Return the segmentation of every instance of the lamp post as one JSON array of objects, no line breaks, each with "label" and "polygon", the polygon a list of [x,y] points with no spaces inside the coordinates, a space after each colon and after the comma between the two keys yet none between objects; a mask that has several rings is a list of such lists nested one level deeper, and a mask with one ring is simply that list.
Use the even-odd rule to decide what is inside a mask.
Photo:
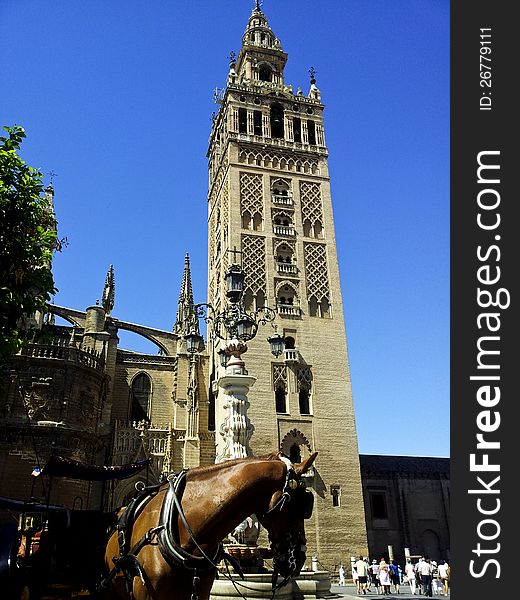
[{"label": "lamp post", "polygon": [[[249,312],[245,309],[243,296],[244,288],[244,273],[240,265],[234,263],[228,269],[225,276],[227,304],[223,311],[217,312],[211,304],[197,304],[192,307],[193,326],[185,337],[187,351],[191,354],[199,353],[204,347],[204,340],[198,332],[198,321],[202,318],[210,326],[213,337],[225,342],[218,353],[220,367],[224,367],[224,375],[217,380],[219,391],[217,398],[215,414],[217,435],[216,446],[216,462],[245,457],[251,455],[249,443],[253,428],[247,414],[248,405],[247,394],[256,379],[248,374],[242,356],[247,350],[247,342],[256,337],[260,325],[265,325],[274,321],[276,314],[274,310],[266,306],[258,308],[253,312]],[[279,356],[284,350],[284,338],[276,332],[267,339],[274,355]]]}]

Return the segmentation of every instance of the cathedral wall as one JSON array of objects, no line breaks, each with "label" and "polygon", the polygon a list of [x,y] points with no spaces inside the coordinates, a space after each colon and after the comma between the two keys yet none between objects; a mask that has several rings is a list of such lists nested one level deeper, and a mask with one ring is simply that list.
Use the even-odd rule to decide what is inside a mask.
[{"label": "cathedral wall", "polygon": [[24,499],[32,495],[43,501],[50,490],[50,502],[85,508],[96,507],[99,500],[99,486],[78,480],[55,478],[51,481],[46,475],[35,478],[31,474],[36,467],[43,468],[51,455],[56,454],[87,463],[94,463],[104,459],[105,440],[98,436],[98,426],[106,390],[106,380],[99,357],[63,343],[60,339],[44,344],[29,344],[20,355],[15,356],[4,367],[4,382],[0,393],[1,421],[4,434],[0,442],[0,495]]},{"label": "cathedral wall", "polygon": [[[412,556],[424,555],[437,561],[450,558],[449,503],[449,459],[436,459],[416,457],[377,457],[380,464],[368,470],[365,463],[374,459],[369,455],[361,455],[366,519],[370,552],[373,559],[388,554],[388,545],[392,545],[395,558],[400,565],[405,561],[404,548],[409,548]],[[412,461],[416,464],[414,470],[403,468],[403,463]],[[433,460],[441,465],[441,471],[432,470],[430,466]]]},{"label": "cathedral wall", "polygon": [[174,358],[167,363],[160,357],[142,355],[132,356],[128,353],[118,356],[115,372],[115,379],[113,389],[112,422],[119,421],[128,422],[132,421],[132,383],[137,375],[144,373],[150,378],[151,386],[149,401],[149,416],[152,423],[157,424],[166,424],[173,420],[173,403],[172,398],[176,381],[176,363]]}]

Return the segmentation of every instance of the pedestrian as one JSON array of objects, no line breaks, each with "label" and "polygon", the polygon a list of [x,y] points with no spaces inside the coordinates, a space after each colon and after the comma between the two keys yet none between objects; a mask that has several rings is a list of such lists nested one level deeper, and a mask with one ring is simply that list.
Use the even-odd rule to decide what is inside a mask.
[{"label": "pedestrian", "polygon": [[421,577],[422,593],[426,596],[432,597],[432,585],[431,587],[432,573],[433,571],[432,566],[429,561],[426,561],[422,556],[417,565],[417,570]]},{"label": "pedestrian", "polygon": [[345,570],[342,564],[341,564],[339,568],[339,573],[338,571],[339,577],[339,581],[338,585],[340,586],[344,586],[346,585],[345,578]]},{"label": "pedestrian", "polygon": [[390,586],[391,582],[389,572],[389,568],[384,558],[382,558],[379,565],[379,577],[381,586],[383,589],[383,595],[387,595],[390,594]]},{"label": "pedestrian", "polygon": [[433,595],[442,595],[443,591],[443,585],[439,577],[436,577],[432,579],[432,587]]},{"label": "pedestrian", "polygon": [[398,568],[393,559],[391,559],[389,566],[389,572],[391,583],[393,584],[396,595],[400,593],[400,578]]},{"label": "pedestrian", "polygon": [[448,564],[445,560],[442,560],[438,567],[438,573],[443,586],[443,593],[446,597],[448,595],[449,587],[449,576],[450,568]]},{"label": "pedestrian", "polygon": [[412,595],[415,595],[416,591],[416,578],[415,569],[410,560],[408,559],[405,566],[405,572],[410,588]]},{"label": "pedestrian", "polygon": [[359,583],[357,570],[355,564],[356,563],[352,563],[352,579],[354,584],[355,584],[358,595],[360,593],[359,588]]},{"label": "pedestrian", "polygon": [[377,559],[373,559],[371,564],[369,568],[369,572],[371,577],[372,582],[375,587],[375,591],[379,594],[380,587],[379,572],[379,565],[376,560]]},{"label": "pedestrian", "polygon": [[368,557],[363,557],[364,563],[365,561],[367,580],[367,592],[371,592],[371,580],[370,569],[370,565]]},{"label": "pedestrian", "polygon": [[367,566],[364,557],[360,555],[358,560],[355,564],[358,576],[358,594],[366,594],[368,585],[367,583],[368,577]]}]

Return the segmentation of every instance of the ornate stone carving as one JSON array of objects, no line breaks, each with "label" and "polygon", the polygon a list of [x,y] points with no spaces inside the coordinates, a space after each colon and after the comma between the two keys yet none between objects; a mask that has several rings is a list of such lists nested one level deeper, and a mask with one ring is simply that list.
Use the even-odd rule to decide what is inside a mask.
[{"label": "ornate stone carving", "polygon": [[304,243],[304,259],[306,275],[307,289],[307,294],[308,298],[315,297],[319,303],[324,299],[330,302],[330,295],[329,280],[327,271],[326,248],[324,244],[312,243]]},{"label": "ornate stone carving", "polygon": [[251,291],[253,295],[257,295],[260,290],[266,296],[266,276],[265,255],[266,251],[265,244],[265,238],[261,236],[242,235],[243,268],[246,275],[245,282],[245,287]]},{"label": "ornate stone carving", "polygon": [[262,178],[260,175],[241,172],[240,175],[240,197],[241,215],[248,212],[252,219],[258,214],[263,219],[264,212],[263,207],[263,191]]},{"label": "ornate stone carving", "polygon": [[321,193],[320,188],[320,184],[316,183],[301,181],[300,184],[300,199],[302,215],[302,222],[308,221],[313,228],[317,220],[322,226],[323,224],[323,217]]},{"label": "ornate stone carving", "polygon": [[53,396],[52,377],[47,377],[45,378],[40,378],[32,382],[31,389],[24,391],[24,402],[28,415],[30,419],[48,419],[53,405]]}]

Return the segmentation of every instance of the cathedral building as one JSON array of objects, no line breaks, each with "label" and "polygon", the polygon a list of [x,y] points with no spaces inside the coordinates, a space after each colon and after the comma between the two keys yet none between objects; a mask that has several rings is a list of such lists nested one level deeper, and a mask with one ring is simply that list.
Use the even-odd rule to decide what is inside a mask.
[{"label": "cathedral building", "polygon": [[[314,512],[306,525],[308,557],[317,556],[321,566],[333,570],[351,557],[384,551],[385,545],[394,544],[400,553],[408,545],[421,546],[422,526],[435,533],[441,553],[449,547],[447,528],[448,471],[445,465],[415,462],[404,486],[396,487],[391,462],[364,457],[360,466],[336,248],[322,98],[313,68],[306,92],[285,82],[284,69],[288,58],[257,2],[248,21],[238,55],[231,53],[226,87],[217,94],[219,109],[213,120],[208,149],[208,302],[216,312],[226,309],[225,275],[231,265],[239,263],[245,275],[244,308],[251,314],[268,307],[273,310],[274,321],[259,329],[243,357],[254,383],[248,393],[248,416],[252,425],[250,448],[256,456],[279,450],[296,463],[317,451],[318,456],[306,483],[315,495]],[[220,431],[219,380],[224,373],[218,356],[224,345],[209,326],[204,350],[188,353],[187,334],[199,332],[194,310],[190,261],[186,255],[174,325],[159,329],[125,321],[117,312],[115,272],[110,266],[100,299],[83,310],[53,305],[32,341],[2,369],[0,396],[0,495],[21,498],[35,497],[74,508],[111,509],[125,503],[134,492],[136,481],[156,482],[161,474],[216,462]],[[30,475],[55,454],[96,465],[120,465],[150,458],[150,465],[136,476],[117,482],[90,482],[70,478],[60,482]],[[427,520],[421,518],[421,500],[401,511],[405,496],[414,486],[419,479],[426,493],[441,493],[442,499],[431,503]],[[158,346],[156,355],[122,349],[118,335],[122,330],[139,334]],[[274,359],[266,339],[275,331],[285,339],[284,352]],[[405,529],[404,519],[413,512],[414,524]],[[68,324],[56,324],[56,316]]]}]

